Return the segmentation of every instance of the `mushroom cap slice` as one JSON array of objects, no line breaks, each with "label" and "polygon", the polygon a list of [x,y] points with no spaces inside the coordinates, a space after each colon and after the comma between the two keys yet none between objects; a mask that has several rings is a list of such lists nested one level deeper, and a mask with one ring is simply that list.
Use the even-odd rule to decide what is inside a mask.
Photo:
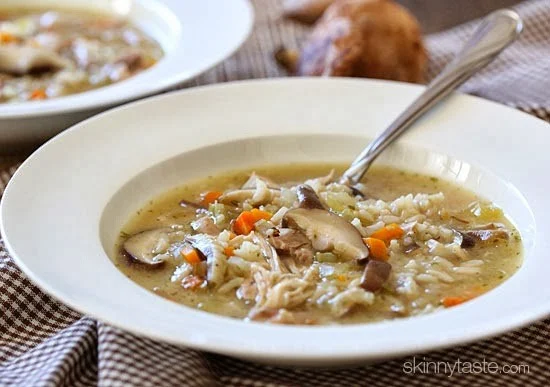
[{"label": "mushroom cap slice", "polygon": [[35,70],[43,69],[56,70],[62,69],[70,66],[70,62],[55,52],[44,48],[36,47],[12,45],[4,45],[0,47],[0,72],[3,72],[18,75],[27,74]]},{"label": "mushroom cap slice", "polygon": [[296,192],[298,199],[299,207],[307,209],[320,209],[325,210],[325,207],[324,207],[315,191],[308,185],[302,184],[297,187]]},{"label": "mushroom cap slice", "polygon": [[489,242],[500,239],[505,240],[509,239],[509,234],[502,225],[492,223],[487,225],[479,226],[469,230],[453,230],[455,235],[455,243],[459,244],[463,248],[471,248],[480,242]]},{"label": "mushroom cap slice", "polygon": [[389,278],[392,266],[388,263],[383,261],[375,260],[370,260],[365,267],[360,286],[368,291],[374,292],[380,289],[387,280]]},{"label": "mushroom cap slice", "polygon": [[289,211],[285,214],[283,220],[289,227],[299,229],[305,233],[305,234],[312,243],[313,248],[318,251],[331,251],[340,257],[345,260],[354,260],[362,261],[369,257],[369,251],[367,247],[364,243],[358,230],[350,223],[343,218],[326,210],[318,209],[314,209],[296,208]]},{"label": "mushroom cap slice", "polygon": [[166,251],[170,247],[171,239],[172,239],[170,234],[174,234],[176,232],[169,228],[160,228],[140,232],[130,237],[124,242],[123,247],[124,251],[132,258],[136,261],[150,265],[157,265],[165,261],[168,255],[160,253],[160,250]]}]

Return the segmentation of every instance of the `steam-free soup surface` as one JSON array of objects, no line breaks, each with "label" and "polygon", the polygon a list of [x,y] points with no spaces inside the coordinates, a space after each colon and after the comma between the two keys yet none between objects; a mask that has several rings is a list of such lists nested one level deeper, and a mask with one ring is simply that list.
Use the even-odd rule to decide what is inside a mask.
[{"label": "steam-free soup surface", "polygon": [[64,9],[44,9],[24,8],[16,9],[0,8],[0,103],[7,103],[44,100],[94,89],[122,81],[133,76],[154,65],[164,55],[160,45],[138,28],[123,18],[113,14]]},{"label": "steam-free soup surface", "polygon": [[[132,280],[160,296],[197,309],[241,319],[290,324],[362,323],[422,314],[454,306],[480,296],[504,281],[517,270],[521,263],[521,242],[519,234],[497,206],[454,184],[436,178],[384,167],[373,168],[356,191],[335,182],[330,172],[334,165],[291,165],[232,172],[189,183],[153,199],[137,212],[122,230],[114,258],[115,265]],[[319,219],[329,219],[341,229],[311,229]],[[304,194],[321,204],[321,208],[303,205]],[[331,235],[321,235],[326,231],[343,233],[331,242]]]}]

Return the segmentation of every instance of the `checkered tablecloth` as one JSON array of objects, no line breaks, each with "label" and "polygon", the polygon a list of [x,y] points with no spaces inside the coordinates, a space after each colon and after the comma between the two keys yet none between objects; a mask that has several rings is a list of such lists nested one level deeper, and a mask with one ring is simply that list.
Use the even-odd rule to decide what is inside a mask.
[{"label": "checkered tablecloth", "polygon": [[[427,353],[348,370],[295,370],[257,365],[226,357],[178,347],[135,336],[81,315],[44,294],[27,279],[13,262],[0,239],[0,386],[223,386],[346,386],[350,385],[379,386],[550,386],[550,318],[493,339],[437,352]],[[521,109],[550,121],[550,0],[537,0],[523,3],[516,8],[524,19],[526,28],[520,39],[483,72],[463,86],[463,91],[495,100]],[[234,56],[184,87],[241,79],[283,76],[271,57],[273,50],[283,44],[288,47],[298,47],[308,28],[280,18],[280,0],[254,0],[257,16],[254,32],[243,48]],[[456,49],[470,34],[476,21],[426,38],[431,58],[429,76],[434,76],[452,56]],[[421,366],[409,373],[410,366],[423,361],[450,362],[494,362],[500,369],[496,372],[454,374],[427,372]],[[0,158],[0,195],[22,159],[22,157]]]}]

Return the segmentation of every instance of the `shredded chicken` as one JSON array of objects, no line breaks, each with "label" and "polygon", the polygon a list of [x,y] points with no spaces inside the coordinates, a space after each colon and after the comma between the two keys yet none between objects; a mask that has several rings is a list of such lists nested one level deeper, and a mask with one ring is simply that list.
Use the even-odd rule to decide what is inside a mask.
[{"label": "shredded chicken", "polygon": [[226,193],[219,198],[219,202],[229,204],[239,203],[249,201],[251,205],[255,206],[259,206],[265,204],[269,202],[274,198],[280,195],[279,191],[268,188],[265,183],[261,183],[254,189],[244,189],[232,191]]},{"label": "shredded chicken", "polygon": [[370,292],[364,291],[363,289],[355,287],[344,291],[338,294],[328,302],[330,303],[332,312],[337,316],[341,316],[347,313],[354,307],[359,306],[363,306],[367,307],[374,302],[374,294]]},{"label": "shredded chicken", "polygon": [[305,234],[298,230],[287,228],[281,228],[272,233],[269,237],[269,241],[272,246],[282,254],[289,256],[295,259],[298,264],[305,265],[310,265],[313,261],[314,251],[310,241]]},{"label": "shredded chicken", "polygon": [[257,290],[256,303],[253,314],[262,309],[269,308],[279,309],[282,308],[293,308],[304,303],[313,294],[318,276],[318,271],[316,266],[312,266],[309,270],[306,271],[302,277],[292,274],[282,274],[275,272],[269,271],[259,266],[254,265],[252,269],[252,274]]},{"label": "shredded chicken", "polygon": [[252,233],[254,240],[260,247],[264,256],[267,260],[271,267],[274,272],[288,272],[288,270],[285,266],[281,261],[277,252],[275,248],[260,234]]},{"label": "shredded chicken", "polygon": [[266,177],[258,175],[254,171],[250,176],[248,180],[242,185],[241,189],[256,189],[258,186],[259,182],[261,182],[271,189],[280,189],[281,186],[272,180]]},{"label": "shredded chicken", "polygon": [[199,218],[191,223],[192,228],[196,231],[200,233],[204,233],[212,236],[216,236],[220,234],[220,230],[214,222],[210,216],[204,216]]}]

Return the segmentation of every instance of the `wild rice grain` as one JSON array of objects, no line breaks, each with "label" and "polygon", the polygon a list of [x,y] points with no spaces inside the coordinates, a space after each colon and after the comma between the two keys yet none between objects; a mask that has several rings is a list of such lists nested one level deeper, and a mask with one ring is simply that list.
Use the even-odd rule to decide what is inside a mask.
[{"label": "wild rice grain", "polygon": [[470,260],[465,262],[460,265],[462,267],[478,267],[484,264],[484,261],[480,260]]},{"label": "wild rice grain", "polygon": [[434,276],[429,274],[420,274],[415,277],[416,281],[423,283],[437,283],[439,279]]},{"label": "wild rice grain", "polygon": [[455,281],[455,279],[453,277],[446,273],[442,271],[430,269],[425,272],[428,274],[437,277],[437,278],[446,283],[451,283]]},{"label": "wild rice grain", "polygon": [[455,266],[448,260],[444,258],[439,256],[435,256],[432,260],[433,262],[441,265],[450,270],[452,270]]},{"label": "wild rice grain", "polygon": [[453,268],[453,271],[458,274],[472,275],[476,275],[481,273],[481,271],[479,268],[475,267],[457,267]]}]

